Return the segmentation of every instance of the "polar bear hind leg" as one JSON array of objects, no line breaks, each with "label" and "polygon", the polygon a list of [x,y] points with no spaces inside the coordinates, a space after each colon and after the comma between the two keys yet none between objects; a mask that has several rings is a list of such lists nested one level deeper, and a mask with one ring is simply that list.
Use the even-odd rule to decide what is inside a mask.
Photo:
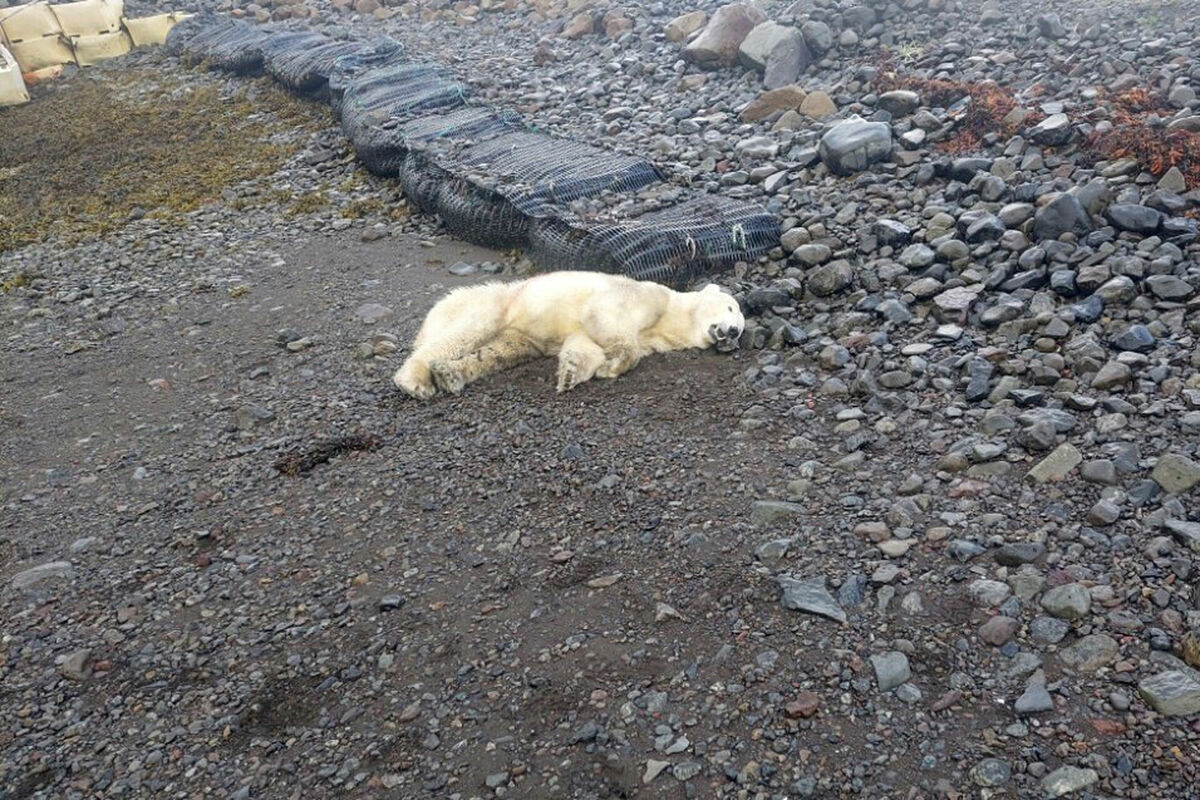
[{"label": "polar bear hind leg", "polygon": [[468,384],[480,378],[522,363],[544,354],[533,342],[521,333],[511,330],[503,330],[477,350],[456,359],[436,362],[430,366],[437,387],[450,394],[457,394]]},{"label": "polar bear hind leg", "polygon": [[604,350],[586,334],[577,332],[569,336],[565,339],[558,356],[557,391],[561,393],[569,390],[593,377],[606,358]]},{"label": "polar bear hind leg", "polygon": [[456,290],[437,303],[427,315],[416,338],[413,351],[393,377],[396,386],[414,398],[427,399],[435,395],[437,390],[431,368],[436,364],[461,358],[478,349],[495,336],[502,324],[502,302],[497,302],[496,295],[505,293],[505,287],[496,283]]}]

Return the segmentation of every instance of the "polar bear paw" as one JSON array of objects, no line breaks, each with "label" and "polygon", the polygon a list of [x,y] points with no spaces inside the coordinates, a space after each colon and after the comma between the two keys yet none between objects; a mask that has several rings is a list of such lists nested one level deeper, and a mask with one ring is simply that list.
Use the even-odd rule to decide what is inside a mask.
[{"label": "polar bear paw", "polygon": [[418,377],[417,370],[402,368],[393,375],[393,383],[401,390],[413,398],[420,400],[427,400],[436,395],[437,389],[428,379],[422,380]]},{"label": "polar bear paw", "polygon": [[439,389],[449,394],[456,395],[460,393],[465,386],[466,382],[461,372],[444,363],[436,363],[429,366],[433,381]]}]

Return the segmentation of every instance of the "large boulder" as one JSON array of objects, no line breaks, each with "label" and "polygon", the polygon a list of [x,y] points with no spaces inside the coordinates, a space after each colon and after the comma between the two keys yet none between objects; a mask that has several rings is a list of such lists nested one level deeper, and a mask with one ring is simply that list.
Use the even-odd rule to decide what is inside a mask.
[{"label": "large boulder", "polygon": [[1046,240],[1054,240],[1069,232],[1079,236],[1087,235],[1093,228],[1091,218],[1081,201],[1074,195],[1063,192],[1035,211],[1034,224],[1034,234],[1037,239]]},{"label": "large boulder", "polygon": [[885,158],[890,154],[892,146],[891,128],[885,123],[867,121],[856,115],[836,125],[824,134],[820,141],[819,150],[821,159],[832,172],[844,175],[866,169],[869,165]]},{"label": "large boulder", "polygon": [[677,17],[669,22],[665,27],[665,35],[668,40],[674,42],[683,42],[693,33],[703,28],[708,18],[706,12],[698,10]]},{"label": "large boulder", "polygon": [[807,95],[798,85],[790,85],[766,91],[753,100],[742,110],[740,117],[743,121],[752,122],[764,119],[777,112],[798,108]]},{"label": "large boulder", "polygon": [[682,51],[686,59],[703,68],[712,69],[731,66],[737,61],[739,48],[749,33],[760,23],[764,21],[764,15],[758,8],[742,3],[734,3],[718,8],[705,28]]},{"label": "large boulder", "polygon": [[739,47],[739,60],[742,65],[749,69],[763,70],[770,55],[777,45],[789,38],[796,36],[803,38],[798,29],[769,21],[765,21],[755,26],[746,36]]},{"label": "large boulder", "polygon": [[765,88],[772,89],[794,83],[800,75],[811,64],[812,57],[802,35],[792,28],[792,34],[778,42],[767,58],[763,80]]},{"label": "large boulder", "polygon": [[820,56],[832,49],[834,45],[834,40],[832,32],[829,26],[822,22],[810,20],[802,24],[801,30],[807,45],[814,54]]}]

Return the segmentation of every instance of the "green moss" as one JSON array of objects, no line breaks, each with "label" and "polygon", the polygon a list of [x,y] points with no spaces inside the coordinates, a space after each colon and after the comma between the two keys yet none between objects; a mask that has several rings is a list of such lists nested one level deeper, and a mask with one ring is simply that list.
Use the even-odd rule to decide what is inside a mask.
[{"label": "green moss", "polygon": [[[221,98],[217,86],[200,83],[188,75],[166,76],[154,69],[110,71],[98,69],[85,72],[36,94],[33,102],[4,112],[4,162],[0,167],[0,252],[55,236],[71,242],[113,231],[124,225],[135,208],[156,219],[177,220],[183,214],[219,199],[225,187],[274,173],[299,146],[296,129],[316,129],[329,124],[329,112],[321,106],[294,98],[268,79],[240,82],[234,98]],[[241,198],[244,208],[255,201]]]}]

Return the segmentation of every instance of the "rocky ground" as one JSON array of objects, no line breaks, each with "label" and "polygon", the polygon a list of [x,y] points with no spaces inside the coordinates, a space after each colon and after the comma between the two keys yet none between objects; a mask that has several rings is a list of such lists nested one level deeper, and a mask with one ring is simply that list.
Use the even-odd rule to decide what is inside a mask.
[{"label": "rocky ground", "polygon": [[[425,309],[445,287],[521,270],[520,260],[446,241],[431,218],[405,216],[397,189],[358,172],[335,129],[317,118],[279,141],[291,153],[274,173],[231,183],[200,210],[140,215],[98,239],[48,241],[0,253],[4,438],[0,442],[2,788],[5,797],[989,797],[1200,798],[1200,269],[1196,3],[764,3],[752,9],[684,3],[309,4],[227,7],[250,18],[300,19],[327,31],[386,32],[454,68],[486,100],[521,109],[539,128],[654,157],[678,181],[763,203],[783,219],[782,248],[722,279],[741,299],[751,322],[740,352],[654,358],[627,376],[555,398],[548,364],[531,365],[426,406],[401,399],[387,381]],[[186,74],[158,53],[139,53],[96,74],[139,68]],[[243,81],[185,73],[229,98]]]}]

